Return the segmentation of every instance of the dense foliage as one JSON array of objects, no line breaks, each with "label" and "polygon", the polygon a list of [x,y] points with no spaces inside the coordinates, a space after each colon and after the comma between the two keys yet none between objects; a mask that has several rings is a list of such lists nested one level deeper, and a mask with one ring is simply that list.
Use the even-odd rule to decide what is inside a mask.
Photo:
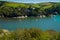
[{"label": "dense foliage", "polygon": [[57,31],[51,30],[43,31],[39,29],[32,28],[30,29],[20,29],[13,31],[4,30],[0,30],[0,40],[60,40],[60,32],[55,32]]},{"label": "dense foliage", "polygon": [[16,3],[12,2],[0,1],[0,16],[3,17],[3,16],[6,17],[12,17],[25,16],[25,15],[30,16],[35,16],[46,15],[44,16],[55,15],[60,14],[60,3],[58,2],[54,3],[56,2],[52,2],[42,3],[35,3],[37,4],[29,3],[30,4],[24,3]]}]

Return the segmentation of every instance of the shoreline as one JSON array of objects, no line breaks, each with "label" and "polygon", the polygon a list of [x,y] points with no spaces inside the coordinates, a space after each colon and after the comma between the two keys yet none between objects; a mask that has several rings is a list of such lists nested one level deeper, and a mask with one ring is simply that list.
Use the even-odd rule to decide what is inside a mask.
[{"label": "shoreline", "polygon": [[27,16],[22,16],[12,17],[8,17],[0,16],[0,18],[22,18],[33,17],[38,17],[43,18],[48,17],[55,16],[57,15],[51,15],[47,16],[43,15],[37,16],[29,16],[25,15]]}]

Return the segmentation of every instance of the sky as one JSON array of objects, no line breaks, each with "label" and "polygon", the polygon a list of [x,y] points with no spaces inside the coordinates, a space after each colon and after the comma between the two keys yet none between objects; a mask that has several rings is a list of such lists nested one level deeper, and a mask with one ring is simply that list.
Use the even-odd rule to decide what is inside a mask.
[{"label": "sky", "polygon": [[21,3],[19,2],[24,3],[35,3],[46,2],[60,2],[60,0],[2,0],[5,1],[9,1],[14,2],[18,2]]}]

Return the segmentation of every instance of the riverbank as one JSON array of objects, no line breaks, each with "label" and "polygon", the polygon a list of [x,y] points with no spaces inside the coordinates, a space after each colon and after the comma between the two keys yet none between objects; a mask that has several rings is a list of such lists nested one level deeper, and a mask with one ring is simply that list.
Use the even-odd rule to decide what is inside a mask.
[{"label": "riverbank", "polygon": [[60,40],[60,32],[57,32],[53,30],[49,30],[43,31],[39,29],[33,28],[29,29],[30,30],[26,29],[18,29],[14,31],[9,31],[5,29],[0,30],[0,40],[51,40],[49,39],[54,40]]},{"label": "riverbank", "polygon": [[8,17],[0,16],[0,18],[25,18],[30,17],[34,17],[39,18],[37,17],[42,18],[43,18],[55,16],[57,15],[51,15],[47,16],[43,15],[35,16],[30,16],[24,15],[26,16],[22,16],[12,17]]},{"label": "riverbank", "polygon": [[60,8],[59,10],[60,6],[59,8],[60,4],[59,6],[60,3],[56,2],[46,2],[49,4],[43,3],[41,3],[37,4],[39,3],[33,4],[29,5],[31,4],[20,3],[8,2],[4,1],[0,1],[0,17],[4,17],[13,18],[11,17],[16,18],[22,18],[31,17],[29,16],[37,17],[37,16],[42,18],[45,17],[52,15],[60,15],[60,10],[59,12]]}]

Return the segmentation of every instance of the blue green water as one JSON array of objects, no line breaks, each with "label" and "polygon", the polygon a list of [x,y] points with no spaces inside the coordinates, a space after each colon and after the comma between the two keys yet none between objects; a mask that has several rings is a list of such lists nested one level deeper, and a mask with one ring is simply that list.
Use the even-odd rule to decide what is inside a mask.
[{"label": "blue green water", "polygon": [[60,31],[60,15],[55,16],[43,18],[37,18],[33,17],[29,18],[19,19],[7,18],[0,18],[0,28],[4,29],[13,30],[20,28],[39,28],[43,30],[51,30],[52,29],[53,30]]}]

